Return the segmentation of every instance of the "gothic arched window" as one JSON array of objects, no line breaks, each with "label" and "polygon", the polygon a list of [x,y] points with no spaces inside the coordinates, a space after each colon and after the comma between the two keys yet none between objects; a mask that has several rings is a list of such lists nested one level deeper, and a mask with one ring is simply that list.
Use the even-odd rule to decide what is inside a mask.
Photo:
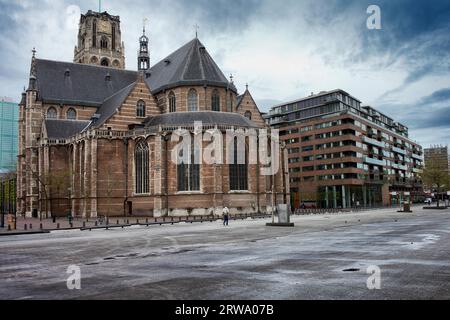
[{"label": "gothic arched window", "polygon": [[92,30],[93,29],[92,46],[93,48],[97,47],[96,34],[97,36],[97,23],[95,19],[93,22]]},{"label": "gothic arched window", "polygon": [[[196,152],[199,158],[199,150],[195,150],[194,144],[194,140],[191,136],[191,145],[190,156],[186,163],[182,162],[181,164],[177,165],[177,177],[178,191],[200,191],[200,164],[195,164]],[[180,156],[183,157],[182,150]]]},{"label": "gothic arched window", "polygon": [[66,115],[68,120],[76,120],[77,115],[75,110],[72,108],[68,109],[68,110]]},{"label": "gothic arched window", "polygon": [[244,115],[247,119],[252,120],[252,113],[250,111],[246,111]]},{"label": "gothic arched window", "polygon": [[116,48],[116,26],[113,22],[112,24],[112,50],[115,50]]},{"label": "gothic arched window", "polygon": [[143,100],[139,100],[137,104],[136,112],[136,116],[139,117],[145,117],[146,115],[146,105],[144,101]]},{"label": "gothic arched window", "polygon": [[[248,190],[248,152],[246,144],[244,143],[245,150],[238,150],[239,145],[237,136],[234,139],[234,149],[232,152],[232,162],[229,166],[229,170],[230,188],[231,191],[243,191]],[[243,159],[239,159],[239,154],[244,154]]]},{"label": "gothic arched window", "polygon": [[175,94],[171,91],[169,94],[169,112],[176,112],[176,98]]},{"label": "gothic arched window", "polygon": [[103,49],[107,49],[108,47],[108,40],[104,35],[101,39],[100,44],[101,48]]},{"label": "gothic arched window", "polygon": [[220,97],[219,93],[217,89],[215,89],[212,94],[212,111],[220,111]]},{"label": "gothic arched window", "polygon": [[146,141],[142,141],[136,145],[135,152],[135,194],[146,194],[150,193],[149,174],[149,149],[148,145]]},{"label": "gothic arched window", "polygon": [[197,92],[195,89],[191,89],[188,94],[188,111],[198,111],[198,97]]},{"label": "gothic arched window", "polygon": [[47,116],[46,114],[47,119],[56,119],[57,117],[57,111],[54,107],[50,107],[47,111]]}]

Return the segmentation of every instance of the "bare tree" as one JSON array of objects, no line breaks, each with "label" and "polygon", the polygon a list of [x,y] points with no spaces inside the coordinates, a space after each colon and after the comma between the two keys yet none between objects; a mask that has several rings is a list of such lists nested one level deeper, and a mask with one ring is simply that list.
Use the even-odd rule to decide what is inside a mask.
[{"label": "bare tree", "polygon": [[[53,172],[51,176],[50,185],[51,189],[54,189],[55,192],[54,192],[57,196],[58,204],[58,208],[60,205],[59,199],[62,194],[65,199],[66,192],[69,192],[70,188],[71,184],[70,179],[71,179],[71,175],[70,170],[60,170]],[[70,192],[67,197],[70,199]]]},{"label": "bare tree", "polygon": [[108,164],[106,171],[107,172],[106,181],[106,188],[107,204],[106,219],[106,223],[108,226],[109,222],[109,221],[111,206],[113,191],[114,184],[113,173],[111,168]]},{"label": "bare tree", "polygon": [[[41,173],[33,170],[30,164],[26,162],[26,167],[29,172],[31,173],[31,177],[37,181],[41,187],[40,189],[39,200],[39,210],[40,212],[39,217],[41,221],[42,219],[42,210],[44,209],[46,214],[47,214],[49,210],[48,205],[48,200],[50,197],[50,187],[52,178],[50,173]],[[44,206],[42,203],[44,200]],[[51,211],[51,207],[50,205],[50,209]]]}]

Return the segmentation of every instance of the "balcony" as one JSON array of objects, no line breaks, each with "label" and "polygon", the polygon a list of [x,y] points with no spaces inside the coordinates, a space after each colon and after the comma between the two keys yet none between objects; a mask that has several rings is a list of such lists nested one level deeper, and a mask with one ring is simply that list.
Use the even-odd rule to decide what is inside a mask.
[{"label": "balcony", "polygon": [[407,154],[406,150],[401,149],[397,147],[392,147],[392,151],[400,154],[405,155]]},{"label": "balcony", "polygon": [[366,136],[363,136],[362,141],[368,144],[369,144],[382,148],[386,147],[385,146],[385,142],[380,141],[373,139],[370,138]]},{"label": "balcony", "polygon": [[365,157],[364,158],[364,162],[369,164],[381,166],[386,166],[386,160],[380,160],[375,158]]},{"label": "balcony", "polygon": [[392,167],[396,169],[405,171],[407,170],[407,166],[399,164],[392,163]]},{"label": "balcony", "polygon": [[419,155],[413,153],[412,155],[412,159],[413,158],[417,160],[423,161],[423,157]]}]

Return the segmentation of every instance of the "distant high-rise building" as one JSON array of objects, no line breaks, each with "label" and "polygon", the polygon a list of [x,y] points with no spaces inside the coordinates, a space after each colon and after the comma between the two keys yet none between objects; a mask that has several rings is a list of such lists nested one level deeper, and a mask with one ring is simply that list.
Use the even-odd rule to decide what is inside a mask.
[{"label": "distant high-rise building", "polygon": [[450,161],[448,149],[448,146],[431,146],[431,147],[424,150],[425,154],[425,166],[426,166],[432,163],[434,167],[435,166],[442,169],[442,170],[447,172],[450,173]]},{"label": "distant high-rise building", "polygon": [[0,98],[0,174],[14,171],[16,167],[17,155],[17,146],[18,124],[18,104],[13,102],[8,98]]}]

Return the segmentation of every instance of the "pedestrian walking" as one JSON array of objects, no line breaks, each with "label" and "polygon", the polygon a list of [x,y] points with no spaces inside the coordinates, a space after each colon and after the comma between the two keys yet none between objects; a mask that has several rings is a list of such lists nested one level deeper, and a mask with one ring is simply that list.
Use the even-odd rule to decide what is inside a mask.
[{"label": "pedestrian walking", "polygon": [[229,210],[226,206],[225,208],[224,206],[222,214],[223,216],[223,224],[224,226],[228,226],[229,220]]}]

